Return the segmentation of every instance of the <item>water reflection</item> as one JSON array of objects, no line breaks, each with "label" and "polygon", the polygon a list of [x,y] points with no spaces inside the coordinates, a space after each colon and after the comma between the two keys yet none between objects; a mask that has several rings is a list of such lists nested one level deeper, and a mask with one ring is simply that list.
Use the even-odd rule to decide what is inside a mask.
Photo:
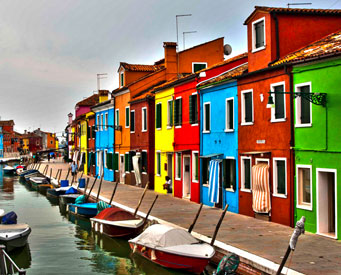
[{"label": "water reflection", "polygon": [[31,254],[29,244],[25,244],[27,245],[22,248],[16,249],[10,252],[9,255],[12,258],[19,268],[24,269],[28,269],[31,265]]}]

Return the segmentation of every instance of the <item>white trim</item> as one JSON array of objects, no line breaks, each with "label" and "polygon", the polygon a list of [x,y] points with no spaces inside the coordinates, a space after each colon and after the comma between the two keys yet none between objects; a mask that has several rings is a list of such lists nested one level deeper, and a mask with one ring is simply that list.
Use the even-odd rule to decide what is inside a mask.
[{"label": "white trim", "polygon": [[192,73],[196,73],[194,71],[194,65],[197,64],[205,64],[206,65],[205,70],[207,67],[207,62],[192,62]]},{"label": "white trim", "polygon": [[[262,50],[266,48],[266,33],[265,29],[266,25],[265,17],[263,17],[256,20],[253,22],[252,23],[252,41],[252,53]],[[264,46],[263,46],[256,48],[256,40],[255,25],[263,20],[264,22]]]},{"label": "white trim", "polygon": [[124,89],[121,91],[117,93],[111,95],[115,98],[119,96],[123,95],[130,92],[131,91],[127,88],[125,89]]},{"label": "white trim", "polygon": [[[115,126],[119,126],[119,117],[120,119],[119,115],[120,117],[119,113],[119,109],[115,109]],[[117,118],[118,116],[118,120],[117,122]],[[118,115],[117,113],[118,111]]]},{"label": "white trim", "polygon": [[[191,198],[191,177],[192,173],[191,166],[191,155],[187,154],[185,155],[183,155],[181,159],[182,159],[182,173],[183,177],[182,186],[182,198],[189,199]],[[189,158],[189,170],[190,168],[189,175],[189,197],[184,197],[184,188],[185,184],[184,180],[185,170],[185,163],[184,158]]]},{"label": "white trim", "polygon": [[[234,124],[234,115],[235,117],[234,108],[234,97],[230,97],[225,99],[225,132],[234,132],[235,125]],[[232,129],[228,128],[227,113],[228,115],[227,108],[227,102],[232,100],[233,115],[232,122]],[[231,119],[230,117],[229,119]]]},{"label": "white trim", "polygon": [[255,161],[256,164],[259,164],[261,162],[267,162],[268,165],[270,165],[270,160],[267,158],[256,158]]},{"label": "white trim", "polygon": [[[254,110],[253,93],[253,89],[247,89],[249,90],[245,90],[241,91],[241,125],[244,126],[249,125],[253,125],[254,123]],[[247,93],[251,93],[252,107],[252,121],[250,122],[245,122],[245,103],[244,94],[246,94]]]},{"label": "white trim", "polygon": [[[130,126],[130,106],[126,106],[125,108],[125,128],[129,128]],[[129,112],[128,126],[127,123],[127,111],[126,110],[129,109],[128,114]]]},{"label": "white trim", "polygon": [[[200,164],[199,157],[199,151],[192,151],[192,159],[191,164],[192,168],[191,172],[192,170],[192,182],[197,183],[199,182],[200,175],[199,170],[199,162]],[[196,166],[198,166],[198,176],[197,174],[198,179],[196,181],[194,178],[194,174],[196,169],[192,169],[194,168],[195,159],[194,154],[198,154],[198,163],[197,161]]]},{"label": "white trim", "polygon": [[[203,109],[203,133],[210,133],[211,129],[211,103],[210,101],[208,102],[204,102],[203,104],[204,108]],[[206,108],[205,106],[208,105],[209,105],[209,126],[210,126],[208,130],[206,128],[205,130],[206,118]]]},{"label": "white trim", "polygon": [[108,113],[107,111],[104,115],[105,123],[104,122],[105,128],[105,130],[108,130]]},{"label": "white trim", "polygon": [[[316,224],[317,228],[316,230],[317,234],[325,236],[330,238],[337,239],[338,235],[338,231],[337,224],[338,226],[337,216],[338,218],[337,211],[338,207],[337,202],[338,204],[337,195],[337,169],[336,169],[316,168],[316,213],[317,217]],[[335,218],[334,216],[335,222],[335,236],[333,237],[329,235],[322,233],[319,230],[319,172],[323,172],[334,173],[334,185],[335,191],[334,189],[335,201]]]},{"label": "white trim", "polygon": [[[162,172],[161,170],[161,163],[162,165],[161,156],[161,152],[160,150],[156,150],[155,154],[156,158],[156,169],[155,173],[156,171],[156,176],[159,176],[160,177]],[[160,169],[158,169],[158,162],[157,155],[160,154],[160,167],[159,167]],[[158,170],[160,170],[160,171],[159,175],[158,172],[157,174]]]},{"label": "white trim", "polygon": [[103,113],[100,114],[101,121],[100,128],[102,132],[103,130],[103,121],[104,121],[103,117]]},{"label": "white trim", "polygon": [[[174,99],[173,108],[173,126],[176,128],[180,128],[182,127],[183,119],[183,114],[182,109],[183,105],[182,96],[179,96]],[[181,120],[180,125],[175,125],[175,104],[176,100],[180,100],[181,104],[181,110],[179,105],[179,111],[181,114]]]},{"label": "white trim", "polygon": [[[281,94],[283,95],[283,99],[284,105],[283,103],[284,109],[284,116],[285,117],[276,119],[275,116],[275,108],[271,108],[271,117],[270,121],[271,123],[280,122],[285,122],[286,120],[286,96],[285,94]],[[279,82],[270,84],[270,91],[273,92],[274,92],[274,88],[278,86],[283,86],[283,92],[285,92],[286,91],[285,86],[285,81],[283,81]],[[271,94],[274,96],[272,96],[273,98],[274,104],[276,104],[275,99],[275,94]]]},{"label": "white trim", "polygon": [[[174,101],[173,99],[169,99],[168,101],[167,99],[167,129],[171,129],[173,127],[174,123]],[[169,103],[172,102],[172,112],[173,120],[173,124],[171,127],[170,122]]]},{"label": "white trim", "polygon": [[[296,167],[296,208],[305,210],[309,210],[312,211],[313,209],[313,199],[312,180],[312,165],[305,165],[297,164]],[[310,206],[307,202],[306,205],[299,204],[300,199],[299,198],[299,176],[298,172],[299,168],[306,168],[310,169]]]},{"label": "white trim", "polygon": [[[142,107],[141,112],[142,118],[142,122],[141,126],[142,124],[141,132],[147,132],[148,120],[147,122],[148,116],[147,111],[147,107]],[[144,112],[145,110],[146,120],[144,124],[144,121]]]},{"label": "white trim", "polygon": [[[252,173],[251,175],[252,169],[252,158],[250,157],[242,156],[240,157],[241,161],[241,167],[240,165],[241,175],[240,179],[241,183],[241,188],[240,190],[244,192],[248,192],[251,193],[252,189]],[[250,161],[250,189],[246,189],[244,185],[244,159],[249,159]]]},{"label": "white trim", "polygon": [[[175,155],[175,180],[181,180],[182,176],[181,170],[182,162],[182,153],[180,152],[176,152]],[[178,165],[180,165],[180,177],[178,177],[178,167],[179,169]],[[178,164],[178,156],[180,153],[180,164]]]},{"label": "white trim", "polygon": [[[312,125],[312,104],[313,103],[309,102],[310,106],[310,123],[307,123],[303,124],[302,125],[300,115],[301,117],[301,103],[302,97],[298,96],[295,100],[295,126],[296,128],[311,127]],[[295,92],[297,93],[300,88],[304,86],[309,86],[309,91],[311,94],[312,90],[312,86],[311,82],[306,82],[304,83],[296,84],[295,87]],[[299,109],[299,113],[298,111]]]},{"label": "white trim", "polygon": [[[104,168],[108,169],[107,164],[107,157],[108,151],[106,148],[104,151]],[[104,174],[104,169],[103,172]]]},{"label": "white trim", "polygon": [[[275,197],[283,198],[287,198],[287,158],[279,157],[274,157],[273,160],[273,194],[271,194]],[[285,163],[285,194],[278,194],[277,191],[277,161],[284,161]]]},{"label": "white trim", "polygon": [[[135,133],[136,123],[135,110],[130,110],[130,133]],[[134,129],[132,132],[131,127],[131,123],[132,113],[134,113]]]}]

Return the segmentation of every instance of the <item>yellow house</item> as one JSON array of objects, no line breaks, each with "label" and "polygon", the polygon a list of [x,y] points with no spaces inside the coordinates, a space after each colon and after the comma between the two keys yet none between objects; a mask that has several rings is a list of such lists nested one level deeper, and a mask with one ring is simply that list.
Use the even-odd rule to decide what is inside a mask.
[{"label": "yellow house", "polygon": [[173,160],[174,148],[173,144],[174,140],[173,112],[173,106],[174,88],[167,88],[155,92],[155,159],[155,170],[154,191],[161,193],[166,193],[168,192],[162,188],[166,181],[164,177],[169,176],[171,180],[173,185],[174,180],[173,169]]}]

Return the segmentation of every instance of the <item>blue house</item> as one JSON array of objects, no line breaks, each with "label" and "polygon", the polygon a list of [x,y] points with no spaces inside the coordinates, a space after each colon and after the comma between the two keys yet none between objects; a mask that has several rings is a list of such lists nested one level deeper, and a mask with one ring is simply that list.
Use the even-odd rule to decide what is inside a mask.
[{"label": "blue house", "polygon": [[113,162],[114,154],[114,99],[111,99],[104,101],[97,104],[90,109],[95,113],[96,133],[95,143],[96,155],[96,175],[103,175],[103,179],[109,181],[114,181],[114,160]]},{"label": "blue house", "polygon": [[3,131],[1,125],[0,128],[0,157],[2,158],[4,157],[3,146]]},{"label": "blue house", "polygon": [[201,121],[200,130],[201,188],[201,200],[205,205],[222,208],[227,204],[229,205],[228,210],[237,214],[239,202],[238,197],[238,114],[237,81],[233,78],[238,72],[243,71],[248,67],[246,63],[228,71],[216,77],[203,82],[197,87],[200,91],[200,107]]}]

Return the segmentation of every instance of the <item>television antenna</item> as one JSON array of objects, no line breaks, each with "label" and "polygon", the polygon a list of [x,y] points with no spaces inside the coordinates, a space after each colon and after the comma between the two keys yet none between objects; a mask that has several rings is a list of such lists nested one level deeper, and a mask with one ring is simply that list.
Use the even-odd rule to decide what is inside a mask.
[{"label": "television antenna", "polygon": [[289,3],[288,2],[287,7],[290,8],[290,6],[305,5],[312,5],[312,3],[311,3],[305,2],[307,3]]}]

